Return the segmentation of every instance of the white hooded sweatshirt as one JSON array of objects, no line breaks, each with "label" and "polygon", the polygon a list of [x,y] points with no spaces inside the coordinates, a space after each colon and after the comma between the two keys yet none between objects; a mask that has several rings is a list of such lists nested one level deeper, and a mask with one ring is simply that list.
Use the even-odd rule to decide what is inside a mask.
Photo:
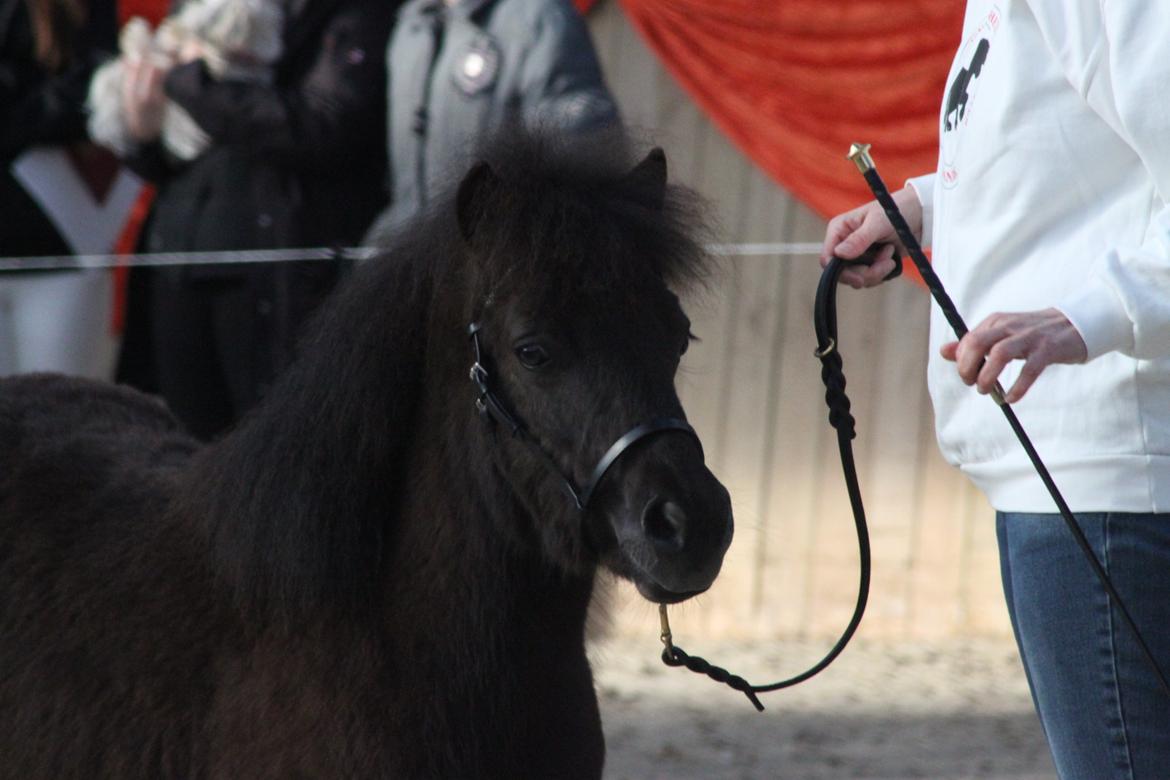
[{"label": "white hooded sweatshirt", "polygon": [[[940,121],[940,155],[937,173],[909,181],[924,205],[924,243],[932,245],[934,266],[970,328],[995,312],[1031,311],[1055,306],[1069,318],[1088,346],[1087,364],[1049,366],[1015,409],[1074,511],[1170,512],[1170,172],[1170,0],[969,0],[960,47],[950,73]],[[953,365],[938,357],[938,347],[954,338],[937,307],[932,310],[929,379],[941,451],[983,490],[995,508],[1006,511],[1056,512],[1055,506],[995,403],[961,382]],[[1015,362],[1000,379],[1009,388],[1021,364]]]}]

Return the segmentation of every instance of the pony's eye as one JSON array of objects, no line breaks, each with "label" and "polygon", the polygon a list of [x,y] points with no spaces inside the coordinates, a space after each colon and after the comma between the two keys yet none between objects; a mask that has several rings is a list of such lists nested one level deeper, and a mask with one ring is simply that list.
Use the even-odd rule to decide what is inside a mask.
[{"label": "pony's eye", "polygon": [[690,343],[701,341],[693,332],[688,331],[686,339],[682,343],[679,353],[681,357],[687,353]]},{"label": "pony's eye", "polygon": [[550,357],[547,351],[543,346],[533,343],[519,345],[515,349],[515,354],[523,366],[530,368],[540,368],[549,362]]}]

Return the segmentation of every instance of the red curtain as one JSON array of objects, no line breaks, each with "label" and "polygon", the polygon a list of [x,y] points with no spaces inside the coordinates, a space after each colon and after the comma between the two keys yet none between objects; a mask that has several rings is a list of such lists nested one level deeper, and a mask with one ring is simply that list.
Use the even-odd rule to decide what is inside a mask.
[{"label": "red curtain", "polygon": [[130,18],[134,16],[142,17],[153,25],[157,25],[167,14],[170,4],[170,0],[119,0],[117,5],[119,29]]},{"label": "red curtain", "polygon": [[[626,16],[680,84],[733,142],[782,186],[823,216],[833,215],[870,198],[864,180],[845,156],[852,141],[871,143],[877,168],[892,189],[907,177],[933,169],[937,162],[937,118],[947,71],[961,31],[963,2],[954,0],[621,0]],[[583,11],[594,3],[590,0],[575,0]]]}]

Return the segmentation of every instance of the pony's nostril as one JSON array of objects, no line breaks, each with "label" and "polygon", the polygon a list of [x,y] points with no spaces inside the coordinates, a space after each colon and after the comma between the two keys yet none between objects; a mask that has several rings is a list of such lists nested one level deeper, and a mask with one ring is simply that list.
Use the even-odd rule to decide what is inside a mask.
[{"label": "pony's nostril", "polygon": [[655,499],[648,503],[643,511],[642,526],[645,534],[656,546],[674,551],[680,551],[685,544],[686,516],[681,506],[669,501]]}]

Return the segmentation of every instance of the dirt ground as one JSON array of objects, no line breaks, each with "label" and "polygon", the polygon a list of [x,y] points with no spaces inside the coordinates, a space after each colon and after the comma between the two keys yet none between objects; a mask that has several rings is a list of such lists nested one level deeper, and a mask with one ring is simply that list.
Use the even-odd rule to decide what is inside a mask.
[{"label": "dirt ground", "polygon": [[[776,778],[784,780],[965,780],[977,778],[1004,780],[1056,780],[1013,645],[1009,641],[991,640],[905,645],[856,641],[821,675],[794,688],[761,697],[767,711],[758,714],[743,695],[685,670],[666,668],[658,658],[661,647],[652,636],[645,639],[611,639],[596,643],[591,650],[608,746],[606,780],[725,780]],[[686,649],[759,684],[795,674],[827,648],[825,643],[802,642],[767,645],[680,642]]]}]

